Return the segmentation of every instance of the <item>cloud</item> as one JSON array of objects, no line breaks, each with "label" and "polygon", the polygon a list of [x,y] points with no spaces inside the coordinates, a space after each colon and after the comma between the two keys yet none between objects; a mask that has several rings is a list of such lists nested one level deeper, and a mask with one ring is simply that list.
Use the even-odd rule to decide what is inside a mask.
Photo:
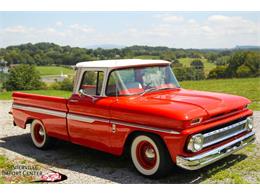
[{"label": "cloud", "polygon": [[230,19],[231,18],[223,15],[213,15],[209,17],[208,16],[208,21],[219,22],[224,22]]},{"label": "cloud", "polygon": [[95,31],[95,29],[89,26],[85,25],[75,24],[73,24],[69,26],[70,29],[86,33],[93,32]]},{"label": "cloud", "polygon": [[63,22],[61,21],[57,21],[55,25],[58,27],[59,27],[63,26]]},{"label": "cloud", "polygon": [[168,22],[180,22],[184,20],[184,18],[180,16],[176,16],[172,15],[173,16],[167,16],[162,18],[163,21]]},{"label": "cloud", "polygon": [[19,25],[17,26],[11,26],[3,29],[3,32],[10,33],[26,33],[28,29],[27,29],[23,26]]},{"label": "cloud", "polygon": [[187,15],[183,16],[174,14],[159,14],[151,16],[149,22],[141,23],[145,21],[126,22],[123,24],[114,24],[101,26],[97,26],[99,30],[87,24],[72,23],[68,24],[58,21],[52,25],[38,28],[24,25],[8,26],[4,28],[0,28],[0,41],[1,47],[13,44],[18,44],[28,42],[40,42],[45,41],[54,42],[63,45],[79,46],[84,47],[88,45],[105,44],[132,45],[138,44],[151,45],[157,45],[173,47],[194,48],[212,48],[233,47],[237,45],[260,45],[260,40],[259,21],[245,18],[241,16],[229,16],[222,14],[213,14],[209,16],[197,18],[192,15]]},{"label": "cloud", "polygon": [[194,18],[190,18],[167,14],[162,14],[154,16],[156,17],[154,18],[159,19],[160,23],[144,30],[139,31],[139,35],[145,39],[145,36],[151,36],[150,39],[155,41],[158,40],[157,44],[162,45],[164,44],[169,46],[170,42],[172,45],[171,46],[203,48],[208,47],[212,48],[217,47],[233,47],[236,45],[259,45],[260,41],[258,37],[260,37],[259,24],[258,22],[246,19],[240,16],[212,15],[206,18],[198,20]]},{"label": "cloud", "polygon": [[86,25],[74,24],[69,25],[65,26],[62,22],[56,22],[53,26],[49,26],[40,28],[38,28],[22,25],[13,26],[9,26],[0,30],[0,37],[1,47],[3,46],[14,45],[29,42],[35,43],[38,42],[53,42],[58,43],[64,45],[68,44],[78,46],[81,42],[86,42],[87,38],[91,33],[95,31],[94,28]]},{"label": "cloud", "polygon": [[160,19],[164,22],[168,22],[175,23],[181,22],[185,19],[181,16],[179,16],[171,14],[158,14],[154,16],[156,17],[154,18],[158,18]]}]

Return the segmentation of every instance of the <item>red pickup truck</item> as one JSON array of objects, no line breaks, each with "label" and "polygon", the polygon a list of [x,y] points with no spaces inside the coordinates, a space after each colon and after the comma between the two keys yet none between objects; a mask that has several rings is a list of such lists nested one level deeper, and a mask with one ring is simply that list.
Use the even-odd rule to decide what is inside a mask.
[{"label": "red pickup truck", "polygon": [[251,101],[242,97],[218,93],[187,90],[180,87],[173,73],[169,62],[161,60],[110,60],[104,61],[82,62],[76,65],[77,70],[74,82],[73,94],[69,99],[15,92],[13,96],[12,112],[14,120],[14,124],[24,129],[27,124],[31,124],[31,137],[35,146],[40,149],[47,149],[54,137],[77,144],[117,155],[128,154],[138,172],[148,177],[158,177],[164,175],[174,164],[187,170],[195,170],[203,167],[229,155],[251,143],[255,140],[255,133],[253,129],[252,111],[247,108]]}]

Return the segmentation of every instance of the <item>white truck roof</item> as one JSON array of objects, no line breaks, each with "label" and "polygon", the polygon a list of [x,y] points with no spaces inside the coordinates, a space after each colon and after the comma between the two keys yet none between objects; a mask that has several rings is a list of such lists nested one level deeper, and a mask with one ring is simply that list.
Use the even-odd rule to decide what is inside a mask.
[{"label": "white truck roof", "polygon": [[76,67],[83,68],[116,68],[121,67],[136,66],[145,65],[162,64],[160,65],[166,64],[170,64],[170,62],[169,61],[161,60],[151,60],[133,59],[122,59],[118,60],[107,60],[93,61],[81,62],[76,64]]}]

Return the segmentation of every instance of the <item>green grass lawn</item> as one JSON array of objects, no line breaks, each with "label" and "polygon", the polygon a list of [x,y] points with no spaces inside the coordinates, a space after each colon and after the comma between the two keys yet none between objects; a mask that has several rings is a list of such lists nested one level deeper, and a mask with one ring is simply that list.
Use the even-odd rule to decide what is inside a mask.
[{"label": "green grass lawn", "polygon": [[62,67],[58,66],[36,66],[36,68],[40,73],[41,76],[56,75],[61,75],[61,73],[69,75],[72,75],[76,72],[73,69],[69,68]]},{"label": "green grass lawn", "polygon": [[[197,90],[217,92],[239,95],[247,98],[251,100],[252,104],[248,107],[254,110],[260,110],[260,78],[246,78],[244,79],[226,79],[212,80],[190,81],[186,81],[180,82],[182,88]],[[71,93],[70,91],[50,90],[34,90],[30,91],[25,91],[25,92],[45,95],[65,97],[66,98],[70,97]],[[0,92],[0,100],[10,100],[12,92]]]},{"label": "green grass lawn", "polygon": [[225,79],[213,80],[191,81],[186,81],[180,82],[182,88],[197,90],[208,91],[219,92],[237,95],[245,97],[251,100],[252,104],[248,107],[251,109],[256,110],[260,110],[260,78],[246,78],[244,79]]},{"label": "green grass lawn", "polygon": [[159,56],[147,55],[139,55],[141,56],[136,56],[133,58],[140,59],[160,59],[160,57]]},{"label": "green grass lawn", "polygon": [[[213,63],[207,61],[209,60],[205,59],[199,59],[203,62],[204,66],[205,74],[208,75],[209,71],[215,68],[217,66]],[[180,63],[181,63],[185,66],[183,67],[190,67],[190,63],[195,59],[193,58],[182,58],[178,59]]]},{"label": "green grass lawn", "polygon": [[[221,162],[209,166],[213,167],[205,172],[202,172],[201,177],[207,178],[201,183],[214,183],[239,184],[260,183],[260,158],[259,149],[260,149],[259,145],[253,144],[248,146],[240,151],[222,160]],[[208,168],[203,168],[206,169]]]},{"label": "green grass lawn", "polygon": [[[213,63],[207,61],[209,60],[205,59],[199,59],[203,62],[205,70],[206,76],[210,71],[211,70],[213,69],[217,66]],[[186,67],[190,67],[190,63],[196,58],[178,58],[179,62],[183,64],[185,68]],[[136,56],[133,58],[142,59],[160,59],[160,57],[159,56],[147,55],[139,55],[141,56]]]},{"label": "green grass lawn", "polygon": [[[70,97],[72,93],[70,91],[54,90],[29,90],[27,91],[22,91],[20,92],[25,92],[30,93],[43,95],[56,96],[61,97],[68,98]],[[10,100],[12,96],[12,92],[0,92],[0,100]]]}]

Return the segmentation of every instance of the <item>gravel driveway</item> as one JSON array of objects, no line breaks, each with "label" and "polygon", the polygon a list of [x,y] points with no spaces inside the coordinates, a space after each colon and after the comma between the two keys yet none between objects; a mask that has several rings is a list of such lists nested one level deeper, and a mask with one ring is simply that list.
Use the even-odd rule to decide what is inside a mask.
[{"label": "gravel driveway", "polygon": [[[0,155],[4,155],[11,159],[15,159],[20,158],[38,163],[45,168],[60,172],[68,177],[68,179],[60,183],[199,183],[204,181],[209,176],[201,174],[211,169],[216,165],[206,167],[200,170],[191,172],[176,168],[171,176],[158,180],[150,180],[139,175],[132,166],[130,161],[126,159],[117,157],[97,151],[86,148],[66,142],[58,141],[55,147],[46,151],[39,150],[33,147],[30,137],[28,127],[26,130],[12,126],[12,117],[8,113],[10,109],[11,103],[10,101],[0,101]],[[260,144],[260,111],[254,112],[255,120],[255,129],[257,132],[257,144]],[[221,169],[226,169],[233,165],[231,165],[221,166]],[[232,155],[227,158],[234,159],[236,155]],[[220,164],[224,162],[220,161],[215,164]]]}]

